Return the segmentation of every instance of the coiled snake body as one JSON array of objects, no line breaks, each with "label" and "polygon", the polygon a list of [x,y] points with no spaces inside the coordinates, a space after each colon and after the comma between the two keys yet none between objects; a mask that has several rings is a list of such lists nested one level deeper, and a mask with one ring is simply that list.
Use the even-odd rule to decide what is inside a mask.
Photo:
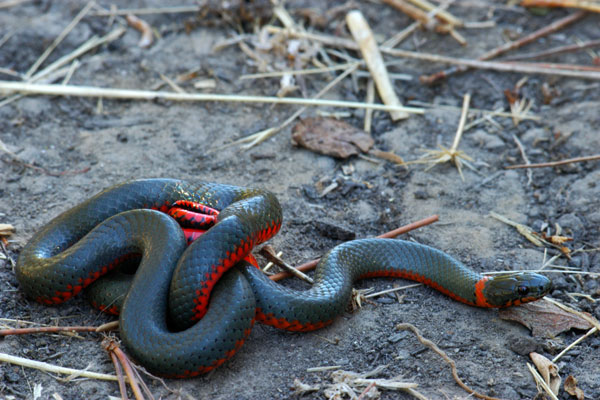
[{"label": "coiled snake body", "polygon": [[[54,219],[37,233],[21,252],[16,269],[17,278],[26,294],[42,303],[55,304],[65,301],[110,271],[119,261],[133,254],[141,255],[140,264],[120,308],[120,333],[124,344],[134,358],[153,372],[172,377],[189,377],[208,372],[232,357],[248,335],[255,319],[279,328],[295,331],[308,331],[325,326],[343,311],[349,300],[353,281],[365,277],[383,276],[400,277],[422,282],[464,303],[484,307],[504,307],[538,299],[551,289],[551,281],[540,275],[524,272],[487,277],[476,273],[441,251],[417,243],[388,239],[365,239],[342,243],[323,257],[316,269],[314,286],[306,291],[295,291],[274,283],[255,267],[244,261],[254,246],[267,240],[279,231],[282,221],[281,208],[275,196],[267,191],[210,183],[193,183],[169,179],[148,179],[127,182],[107,189]],[[181,228],[174,219],[164,213],[174,204],[182,201],[203,205],[219,211],[212,226],[186,249],[186,240]]]}]

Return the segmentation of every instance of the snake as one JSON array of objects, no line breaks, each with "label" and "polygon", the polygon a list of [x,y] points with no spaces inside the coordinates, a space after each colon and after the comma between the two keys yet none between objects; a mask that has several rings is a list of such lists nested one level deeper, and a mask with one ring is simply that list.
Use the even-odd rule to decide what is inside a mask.
[{"label": "snake", "polygon": [[[397,277],[421,282],[461,302],[478,307],[506,307],[540,299],[552,289],[552,282],[544,276],[525,271],[486,276],[477,273],[442,251],[416,242],[392,239],[360,239],[339,244],[322,257],[315,270],[313,286],[307,290],[295,290],[273,281],[258,268],[251,254],[253,248],[275,236],[282,224],[282,209],[275,195],[267,190],[204,182],[191,182],[174,179],[139,179],[116,184],[54,218],[34,235],[20,253],[15,270],[20,287],[27,296],[44,304],[59,304],[71,298],[87,287],[120,287],[112,297],[119,305],[103,304],[103,308],[118,311],[120,337],[131,357],[152,372],[171,378],[188,378],[209,372],[229,360],[242,346],[256,321],[282,329],[299,332],[311,331],[329,325],[348,306],[354,280],[371,277]],[[208,227],[189,245],[180,223],[167,213],[175,204],[199,204],[201,213],[190,211],[191,219],[208,220]],[[123,261],[133,257],[140,263],[134,273],[120,270]],[[186,210],[172,213],[185,219]],[[127,281],[124,286],[117,286],[118,281]]]}]

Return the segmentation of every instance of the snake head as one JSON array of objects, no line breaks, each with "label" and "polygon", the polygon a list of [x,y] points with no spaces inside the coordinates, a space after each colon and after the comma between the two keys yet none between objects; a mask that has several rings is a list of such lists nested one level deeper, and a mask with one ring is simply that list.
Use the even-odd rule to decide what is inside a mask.
[{"label": "snake head", "polygon": [[542,275],[530,272],[515,272],[513,273],[501,274],[493,276],[485,281],[482,291],[490,306],[495,307],[505,307],[517,305],[537,300],[549,293],[552,289],[552,283],[550,279]]}]

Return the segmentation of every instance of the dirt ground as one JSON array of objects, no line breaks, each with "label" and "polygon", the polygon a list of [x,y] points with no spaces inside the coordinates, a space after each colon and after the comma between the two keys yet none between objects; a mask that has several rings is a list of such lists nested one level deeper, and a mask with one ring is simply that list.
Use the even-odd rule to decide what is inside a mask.
[{"label": "dirt ground", "polygon": [[[522,86],[518,96],[534,101],[530,111],[541,119],[522,121],[516,127],[510,118],[492,117],[465,131],[459,148],[472,158],[475,171],[465,167],[463,181],[453,165],[446,163],[427,170],[425,165],[405,166],[353,157],[344,161],[292,146],[289,127],[255,148],[219,147],[239,138],[282,123],[298,106],[203,102],[135,101],[53,96],[26,96],[0,108],[0,141],[21,160],[0,153],[0,221],[17,227],[0,262],[0,317],[3,326],[16,326],[5,319],[25,320],[43,324],[96,325],[112,320],[78,298],[58,307],[46,307],[26,298],[20,291],[11,262],[36,231],[54,217],[106,187],[132,178],[167,177],[261,187],[276,193],[284,209],[284,227],[271,243],[291,265],[312,259],[349,237],[370,237],[436,213],[441,221],[403,236],[445,250],[478,272],[541,267],[545,251],[529,242],[513,228],[489,217],[490,211],[553,234],[557,223],[572,240],[570,249],[600,248],[600,170],[598,161],[531,170],[531,183],[525,170],[504,170],[505,166],[524,161],[514,138],[518,138],[532,163],[596,154],[600,148],[600,82],[533,74]],[[386,364],[379,377],[413,381],[427,398],[462,399],[469,395],[455,384],[448,367],[436,354],[420,345],[412,334],[395,330],[398,323],[411,322],[455,360],[460,376],[477,391],[505,399],[533,399],[539,391],[527,368],[530,350],[551,358],[585,332],[572,330],[551,338],[535,337],[523,325],[500,319],[497,311],[465,306],[429,288],[419,287],[375,298],[358,311],[344,314],[331,326],[313,333],[293,334],[258,325],[233,360],[207,376],[186,380],[167,380],[168,390],[156,380],[148,379],[155,398],[238,399],[294,398],[294,380],[321,388],[301,398],[325,398],[325,389],[332,384],[331,372],[308,372],[307,368],[336,365],[346,371],[365,372]],[[201,17],[194,13],[142,15],[159,37],[149,49],[138,48],[139,33],[130,27],[120,38],[80,57],[69,84],[117,88],[170,90],[161,78],[197,71],[194,79],[180,83],[186,91],[194,92],[193,82],[214,79],[217,87],[204,92],[273,96],[279,88],[279,78],[239,81],[239,75],[259,72],[257,64],[235,44],[215,53],[212,46],[234,35],[240,26],[251,34],[253,23],[235,24],[238,14],[213,12]],[[405,104],[414,101],[453,106],[428,108],[425,114],[394,123],[386,112],[375,112],[372,127],[375,147],[413,161],[423,150],[452,145],[464,93],[472,94],[471,107],[488,110],[509,109],[504,90],[513,89],[524,74],[477,70],[459,74],[430,87],[419,83],[419,74],[438,72],[442,64],[396,58],[392,73],[407,74],[412,80],[394,80],[397,93]],[[464,48],[449,36],[417,29],[399,48],[474,59],[488,49],[542,27],[568,14],[564,9],[538,14],[492,2],[455,1],[449,10],[466,21],[496,21],[493,27],[458,30],[469,42]],[[0,38],[10,34],[0,48],[0,66],[24,74],[86,3],[77,1],[52,2],[41,0],[0,9]],[[85,334],[80,337],[45,335],[11,336],[0,340],[0,352],[68,367],[113,373],[113,366],[100,344],[101,335]],[[0,398],[34,398],[34,385],[41,384],[41,398],[102,399],[120,395],[116,383],[91,380],[64,381],[40,371],[2,363],[0,367]],[[593,334],[557,362],[563,379],[572,375],[588,399],[600,399],[600,338]],[[552,297],[600,319],[598,276],[550,274],[555,286]],[[600,38],[600,17],[593,14],[512,54],[528,52]],[[40,68],[73,51],[94,35],[103,36],[123,21],[89,15],[83,18]],[[363,12],[380,41],[390,37],[413,22],[405,15],[377,2],[361,2],[355,6]],[[296,21],[302,21],[309,30],[349,37],[343,25],[345,10],[320,26],[312,26],[302,11],[313,7],[317,16],[344,2],[291,1],[285,6]],[[367,80],[360,76],[345,80],[325,97],[364,102]],[[555,263],[599,274],[600,258],[597,251],[576,252],[569,262],[562,256]],[[308,108],[304,118],[322,112],[344,112],[342,120],[362,128],[364,110]],[[335,74],[305,76],[302,84],[312,98]],[[591,65],[590,53],[583,51],[552,57],[544,61]],[[386,289],[407,282],[375,279],[358,282],[356,288]],[[263,52],[276,69],[290,69],[295,65],[273,49]],[[121,2],[120,8],[162,6],[162,1]],[[381,391],[381,399],[413,398],[404,392]],[[335,181],[336,188],[322,197],[323,190]],[[0,80],[16,80],[11,74],[1,73]],[[253,37],[245,43],[257,53]],[[543,91],[553,92],[545,105]],[[559,399],[572,398],[562,390]],[[97,1],[107,9],[112,2]],[[331,55],[333,62],[346,62]]]}]

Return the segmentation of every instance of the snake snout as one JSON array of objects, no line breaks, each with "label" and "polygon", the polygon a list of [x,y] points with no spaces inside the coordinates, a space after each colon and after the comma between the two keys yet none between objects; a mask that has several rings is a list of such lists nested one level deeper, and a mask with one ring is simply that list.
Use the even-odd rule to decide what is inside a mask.
[{"label": "snake snout", "polygon": [[548,294],[553,288],[552,281],[548,278],[542,275],[531,272],[517,272],[498,275],[488,281],[484,291],[488,299],[490,299],[492,304],[501,307],[520,304],[537,300]]}]

